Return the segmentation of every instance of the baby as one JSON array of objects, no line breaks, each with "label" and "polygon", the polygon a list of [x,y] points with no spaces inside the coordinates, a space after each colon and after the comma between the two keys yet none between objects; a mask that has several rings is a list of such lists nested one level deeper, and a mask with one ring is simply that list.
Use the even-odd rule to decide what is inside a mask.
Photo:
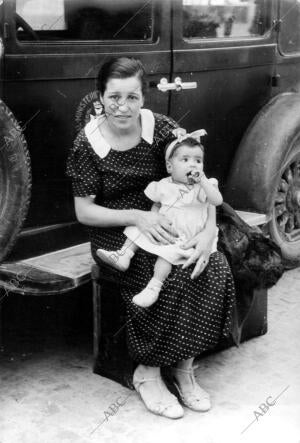
[{"label": "baby", "polygon": [[[141,292],[134,296],[132,301],[137,305],[143,307],[148,307],[157,301],[161,289],[171,270],[173,265],[183,264],[194,253],[194,248],[182,249],[181,245],[191,239],[204,228],[207,220],[209,203],[216,206],[221,204],[223,200],[219,190],[217,180],[213,178],[208,179],[203,171],[204,149],[199,137],[207,133],[203,130],[198,130],[191,134],[187,134],[171,142],[166,149],[165,157],[167,172],[171,175],[157,182],[151,182],[146,188],[144,192],[154,203],[151,209],[165,215],[171,222],[179,237],[174,244],[163,245],[154,243],[142,232],[134,226],[128,226],[123,233],[128,237],[121,249],[117,251],[97,250],[97,254],[101,260],[119,270],[124,271],[129,267],[131,259],[139,247],[158,256],[154,269],[154,274],[148,284]],[[211,252],[215,252],[217,243],[217,228],[216,235]]]}]

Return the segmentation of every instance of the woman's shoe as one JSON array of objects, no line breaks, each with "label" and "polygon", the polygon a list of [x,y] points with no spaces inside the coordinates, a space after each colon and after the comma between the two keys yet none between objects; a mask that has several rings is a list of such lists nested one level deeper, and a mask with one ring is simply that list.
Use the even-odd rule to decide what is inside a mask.
[{"label": "woman's shoe", "polygon": [[[160,415],[172,419],[177,419],[183,417],[184,411],[182,407],[179,403],[177,399],[174,395],[170,393],[164,384],[160,375],[150,378],[145,377],[141,374],[138,373],[138,367],[134,374],[133,379],[133,384],[136,390],[140,395],[144,403],[148,410],[157,415]],[[157,400],[149,398],[149,396],[143,395],[143,384],[149,382],[153,382],[153,388],[156,387],[159,393],[159,397]]]},{"label": "woman's shoe", "polygon": [[[194,376],[193,368],[187,369],[172,368],[173,382],[178,391],[180,397],[184,405],[193,410],[199,412],[204,412],[208,411],[211,407],[210,397],[208,393],[198,385]],[[192,388],[183,392],[179,386],[178,382],[176,379],[176,373],[189,374],[192,384]]]}]

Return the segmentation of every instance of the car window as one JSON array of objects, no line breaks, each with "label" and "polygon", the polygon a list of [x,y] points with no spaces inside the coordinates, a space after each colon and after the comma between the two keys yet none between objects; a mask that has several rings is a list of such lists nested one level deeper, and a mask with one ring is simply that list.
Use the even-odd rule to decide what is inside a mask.
[{"label": "car window", "polygon": [[153,22],[152,1],[138,0],[92,0],[16,0],[16,16],[17,38],[22,41],[35,40],[148,40],[152,37]]},{"label": "car window", "polygon": [[271,25],[271,12],[272,0],[182,0],[183,10],[183,36],[188,39],[201,38],[225,38],[256,37],[261,36],[269,30]]},{"label": "car window", "polygon": [[281,2],[281,7],[280,16],[282,21],[280,29],[280,47],[283,53],[293,53],[300,52],[300,31],[299,33],[300,25],[300,0],[285,0]]}]

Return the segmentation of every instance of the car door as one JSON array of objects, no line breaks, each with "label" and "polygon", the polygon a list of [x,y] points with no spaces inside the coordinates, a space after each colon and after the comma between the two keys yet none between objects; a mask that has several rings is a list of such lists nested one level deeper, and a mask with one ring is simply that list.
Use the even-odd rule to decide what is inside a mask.
[{"label": "car door", "polygon": [[249,123],[259,110],[269,99],[272,93],[271,78],[274,72],[274,67],[276,48],[276,35],[272,22],[276,12],[275,3],[268,0],[213,0],[173,0],[173,53],[172,82],[179,77],[178,91],[171,90],[170,113],[177,120],[181,119],[181,125],[190,130],[205,128],[208,134],[203,140],[206,147],[205,166],[209,175],[216,176],[223,185],[237,147]]},{"label": "car door", "polygon": [[96,89],[96,79],[98,71],[103,62],[113,55],[120,55],[138,57],[143,62],[149,75],[150,91],[145,105],[155,112],[168,113],[168,96],[160,93],[156,86],[161,77],[170,77],[171,56],[170,47],[170,1],[119,0],[113,2],[106,0],[52,0],[48,3],[44,0],[5,0],[4,32],[5,44],[4,100],[18,119],[23,125],[31,157],[33,176],[32,199],[25,227],[33,227],[64,223],[74,218],[73,205],[70,184],[66,184],[65,167],[67,153],[76,134],[76,126],[93,96],[89,94]]}]

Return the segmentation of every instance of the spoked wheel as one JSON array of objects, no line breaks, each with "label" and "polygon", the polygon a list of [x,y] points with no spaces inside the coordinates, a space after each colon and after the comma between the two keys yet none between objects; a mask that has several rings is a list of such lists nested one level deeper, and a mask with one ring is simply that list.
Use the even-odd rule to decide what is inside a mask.
[{"label": "spoked wheel", "polygon": [[281,172],[274,198],[273,215],[269,228],[271,236],[280,247],[287,264],[295,265],[300,264],[300,135],[294,143],[292,149],[288,155]]}]

